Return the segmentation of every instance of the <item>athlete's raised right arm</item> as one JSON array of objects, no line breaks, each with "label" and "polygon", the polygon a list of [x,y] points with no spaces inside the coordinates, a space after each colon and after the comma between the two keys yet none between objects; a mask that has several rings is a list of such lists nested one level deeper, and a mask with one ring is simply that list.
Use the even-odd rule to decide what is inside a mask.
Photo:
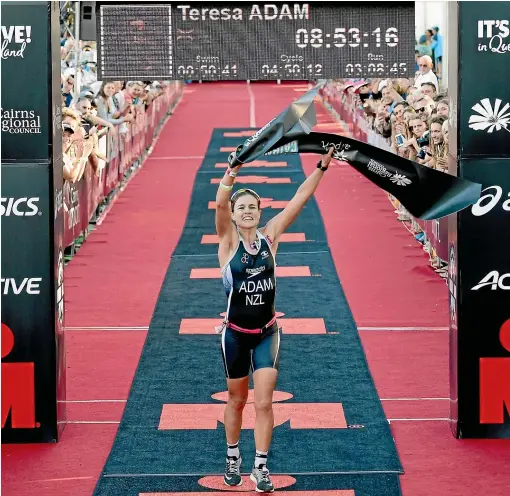
[{"label": "athlete's raised right arm", "polygon": [[230,242],[234,228],[232,222],[230,206],[230,200],[231,192],[237,173],[241,166],[237,166],[232,169],[228,168],[219,185],[216,197],[216,217],[215,215],[216,230],[220,243],[227,241]]}]

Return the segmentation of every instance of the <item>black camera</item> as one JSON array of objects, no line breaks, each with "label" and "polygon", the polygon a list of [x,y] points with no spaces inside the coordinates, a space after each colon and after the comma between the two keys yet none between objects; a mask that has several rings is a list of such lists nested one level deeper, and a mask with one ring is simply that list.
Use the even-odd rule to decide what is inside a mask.
[{"label": "black camera", "polygon": [[370,93],[360,93],[359,96],[360,99],[363,103],[365,100],[372,99],[372,92],[368,92]]},{"label": "black camera", "polygon": [[418,146],[422,147],[424,146],[428,146],[430,141],[429,137],[430,135],[429,131],[426,131],[422,137],[416,139]]}]

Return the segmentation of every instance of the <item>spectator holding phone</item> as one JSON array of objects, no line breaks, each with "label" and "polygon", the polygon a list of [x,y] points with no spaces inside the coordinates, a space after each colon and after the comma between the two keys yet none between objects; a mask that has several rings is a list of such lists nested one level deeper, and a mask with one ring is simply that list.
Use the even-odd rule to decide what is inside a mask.
[{"label": "spectator holding phone", "polygon": [[89,156],[89,160],[95,174],[99,175],[99,159],[105,160],[99,150],[98,145],[97,126],[105,126],[113,133],[115,133],[115,128],[113,124],[97,116],[92,113],[92,104],[90,99],[86,97],[81,97],[76,104],[76,110],[80,113],[81,119],[81,123],[85,131],[85,141],[86,141],[92,144],[92,150]]},{"label": "spectator holding phone", "polygon": [[409,159],[422,163],[425,158],[426,151],[422,148],[429,145],[427,125],[422,119],[415,115],[415,117],[409,121],[409,129],[413,136],[407,141],[406,146],[410,149]]},{"label": "spectator holding phone", "polygon": [[430,167],[435,168],[442,171],[446,171],[448,167],[448,161],[447,157],[448,153],[448,147],[443,135],[443,125],[448,119],[444,116],[439,116],[439,115],[431,118],[429,122],[430,132],[430,159],[426,161]]},{"label": "spectator holding phone", "polygon": [[391,136],[391,128],[390,115],[389,111],[390,103],[382,101],[379,108],[374,122],[374,126],[377,132],[383,136],[383,137],[388,138]]},{"label": "spectator holding phone", "polygon": [[87,164],[89,155],[92,149],[92,144],[85,143],[84,136],[84,131],[81,125],[79,114],[75,111],[65,107],[62,111],[63,155],[63,175],[65,180],[73,183],[79,181],[83,175]]},{"label": "spectator holding phone", "polygon": [[396,103],[393,109],[392,114],[394,117],[394,121],[392,129],[391,145],[394,152],[401,156],[408,154],[405,146],[404,146],[407,140],[407,127],[404,118],[404,112],[410,106],[404,101]]}]

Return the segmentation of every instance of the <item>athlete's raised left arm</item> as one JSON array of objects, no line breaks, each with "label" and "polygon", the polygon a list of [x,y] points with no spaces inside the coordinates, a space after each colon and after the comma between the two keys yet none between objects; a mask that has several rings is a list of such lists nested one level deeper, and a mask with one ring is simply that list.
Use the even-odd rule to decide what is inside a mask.
[{"label": "athlete's raised left arm", "polygon": [[[306,203],[315,192],[325,172],[318,167],[301,185],[294,196],[289,202],[284,210],[270,220],[264,228],[264,232],[277,243],[279,237],[295,220]],[[333,146],[327,154],[322,156],[322,168],[327,169],[331,160],[334,149]]]}]

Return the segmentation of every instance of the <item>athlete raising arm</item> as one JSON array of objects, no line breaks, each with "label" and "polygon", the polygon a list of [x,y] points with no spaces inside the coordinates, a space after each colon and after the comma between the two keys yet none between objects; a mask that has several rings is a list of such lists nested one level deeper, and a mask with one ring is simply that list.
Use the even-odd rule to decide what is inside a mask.
[{"label": "athlete raising arm", "polygon": [[258,492],[274,492],[266,464],[274,423],[272,400],[278,372],[281,331],[275,318],[275,258],[281,234],[291,225],[307,202],[313,195],[330,163],[334,147],[317,163],[317,168],[301,185],[285,209],[274,217],[262,228],[258,228],[261,215],[260,196],[252,189],[241,189],[229,197],[240,166],[227,170],[219,185],[216,198],[216,229],[219,240],[218,256],[228,303],[225,321],[221,333],[221,347],[228,389],[228,400],[224,414],[227,445],[227,461],[224,481],[227,486],[238,486],[242,484],[240,472],[241,458],[238,444],[241,428],[243,410],[248,397],[249,373],[251,367],[253,375],[256,418],[254,435],[256,448],[255,462],[250,476]]}]

